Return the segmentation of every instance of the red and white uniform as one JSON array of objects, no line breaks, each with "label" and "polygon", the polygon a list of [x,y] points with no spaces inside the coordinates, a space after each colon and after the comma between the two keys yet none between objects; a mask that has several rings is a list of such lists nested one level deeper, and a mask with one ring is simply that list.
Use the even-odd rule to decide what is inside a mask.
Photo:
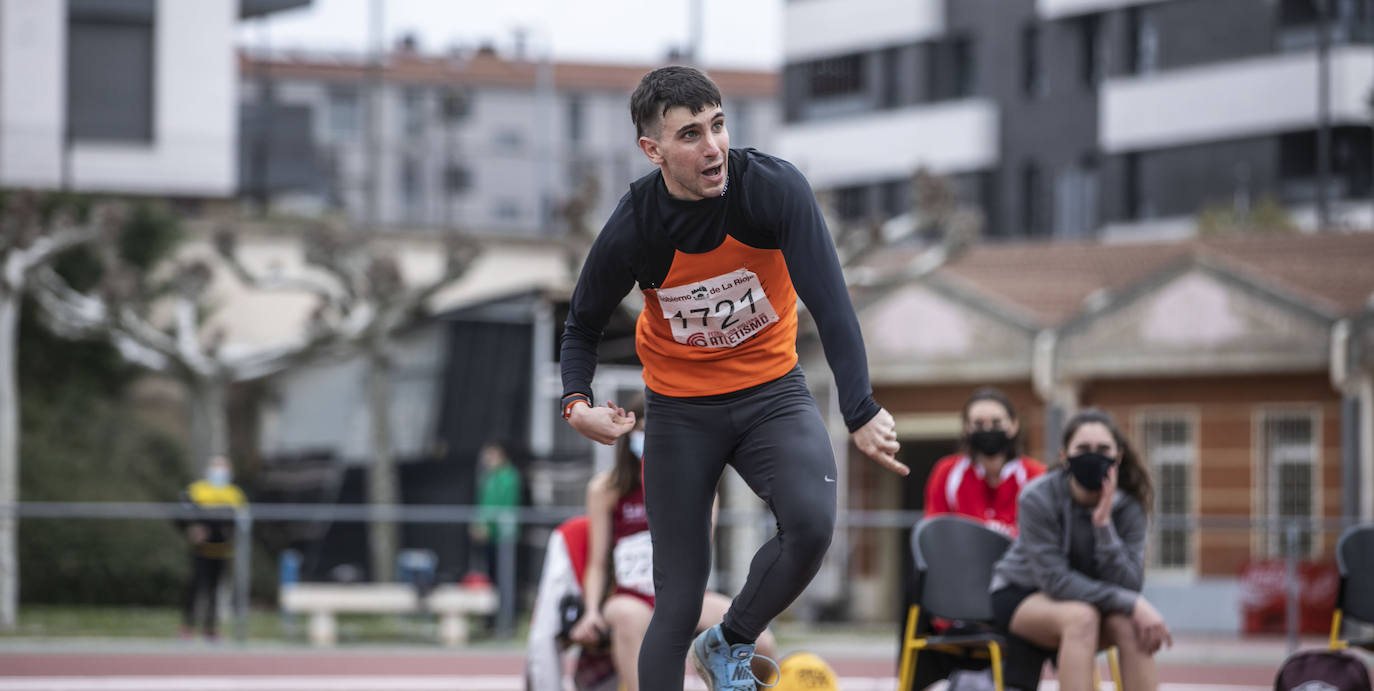
[{"label": "red and white uniform", "polygon": [[925,515],[952,514],[967,516],[983,522],[990,527],[1013,537],[1017,534],[1017,498],[1023,488],[1046,471],[1045,466],[1034,459],[1025,456],[1012,459],[1003,465],[997,487],[990,486],[983,467],[964,454],[953,454],[938,461],[926,484]]},{"label": "red and white uniform", "polygon": [[612,565],[614,573],[615,593],[634,596],[644,601],[651,607],[655,605],[653,577],[653,554],[644,499],[644,490],[641,484],[617,502],[612,514]]}]

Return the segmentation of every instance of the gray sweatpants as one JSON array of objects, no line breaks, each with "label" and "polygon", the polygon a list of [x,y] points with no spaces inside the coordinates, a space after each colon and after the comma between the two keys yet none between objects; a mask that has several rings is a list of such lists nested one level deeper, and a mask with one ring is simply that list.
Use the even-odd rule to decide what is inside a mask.
[{"label": "gray sweatpants", "polygon": [[728,462],[771,510],[777,522],[777,534],[755,553],[745,584],[725,615],[725,625],[744,636],[757,637],[806,587],[819,568],[832,537],[836,516],[836,468],[827,431],[799,368],[774,381],[729,394],[694,398],[667,397],[646,390],[646,421],[644,479],[646,506],[654,553],[655,609],[639,653],[640,688],[655,691],[682,690],[684,661],[699,617],[711,561],[711,509],[718,480]]}]

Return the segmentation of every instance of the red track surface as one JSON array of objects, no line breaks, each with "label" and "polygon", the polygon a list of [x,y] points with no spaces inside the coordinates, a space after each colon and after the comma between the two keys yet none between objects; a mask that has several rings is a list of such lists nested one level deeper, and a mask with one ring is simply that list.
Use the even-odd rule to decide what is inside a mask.
[{"label": "red track surface", "polygon": [[[214,676],[223,675],[519,675],[523,656],[509,651],[416,654],[343,650],[329,652],[250,652],[92,653],[0,653],[0,676],[109,676],[142,675]],[[1279,660],[1270,665],[1161,665],[1161,682],[1271,687]],[[884,659],[827,657],[828,661],[842,677],[895,677],[895,663]]]}]

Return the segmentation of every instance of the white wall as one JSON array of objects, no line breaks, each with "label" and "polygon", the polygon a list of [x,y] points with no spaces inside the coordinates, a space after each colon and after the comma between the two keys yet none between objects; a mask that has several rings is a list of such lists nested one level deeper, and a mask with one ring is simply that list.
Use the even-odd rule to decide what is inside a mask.
[{"label": "white wall", "polygon": [[[158,0],[154,22],[154,136],[151,144],[77,142],[70,159],[73,188],[86,191],[226,197],[234,192],[237,174],[237,66],[233,41],[238,9],[238,0]],[[61,185],[63,123],[66,115],[66,3],[56,1],[0,0],[0,184],[48,186]]]},{"label": "white wall", "polygon": [[202,196],[228,196],[234,193],[237,179],[237,67],[233,40],[238,8],[237,0],[200,0],[190,3],[179,0],[157,0],[155,26],[154,140],[152,145],[78,143],[73,150],[73,176],[78,189],[143,193],[163,193]]},{"label": "white wall", "polygon": [[783,32],[785,61],[789,62],[859,51],[868,51],[886,44],[906,43],[936,36],[944,32],[945,22],[944,9],[946,0],[808,0],[785,3]]},{"label": "white wall", "polygon": [[815,187],[820,188],[862,183],[909,175],[922,165],[938,173],[964,172],[990,167],[998,161],[998,111],[995,103],[980,98],[954,102],[867,114],[863,116],[788,126],[779,137],[779,155],[797,165]]},{"label": "white wall", "polygon": [[[1108,152],[1113,153],[1275,133],[1286,130],[1315,127],[1317,116],[1317,59],[1314,51],[1244,60],[1132,78],[1108,80],[1103,86],[1100,102],[1101,146]],[[1374,47],[1340,47],[1331,51],[1331,114],[1334,122],[1368,123],[1369,113],[1366,99],[1374,82]]]},{"label": "white wall", "polygon": [[1162,0],[1037,0],[1037,13],[1041,18],[1051,19],[1080,14],[1105,11],[1113,9],[1160,2]]},{"label": "white wall", "polygon": [[62,139],[62,121],[65,114],[65,57],[66,53],[65,2],[34,2],[30,0],[0,0],[0,185],[51,187],[59,184],[61,173],[59,153]]}]

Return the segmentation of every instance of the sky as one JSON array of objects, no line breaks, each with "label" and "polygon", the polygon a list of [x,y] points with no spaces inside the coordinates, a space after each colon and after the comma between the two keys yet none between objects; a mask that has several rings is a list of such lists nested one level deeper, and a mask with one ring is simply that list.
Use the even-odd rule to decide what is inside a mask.
[{"label": "sky", "polygon": [[[456,43],[471,47],[488,40],[504,53],[513,46],[516,27],[527,28],[530,50],[551,50],[556,60],[640,63],[661,61],[671,46],[684,46],[689,39],[689,8],[691,0],[376,0],[382,4],[384,34],[390,47],[401,34],[412,33],[418,38],[421,52],[440,53]],[[313,0],[310,7],[271,14],[265,19],[242,22],[239,32],[239,44],[251,47],[269,46],[271,50],[296,49],[361,52],[370,46],[369,16],[373,0]],[[704,5],[702,62],[706,67],[779,68],[782,61],[781,25],[783,0],[699,0]]]}]

